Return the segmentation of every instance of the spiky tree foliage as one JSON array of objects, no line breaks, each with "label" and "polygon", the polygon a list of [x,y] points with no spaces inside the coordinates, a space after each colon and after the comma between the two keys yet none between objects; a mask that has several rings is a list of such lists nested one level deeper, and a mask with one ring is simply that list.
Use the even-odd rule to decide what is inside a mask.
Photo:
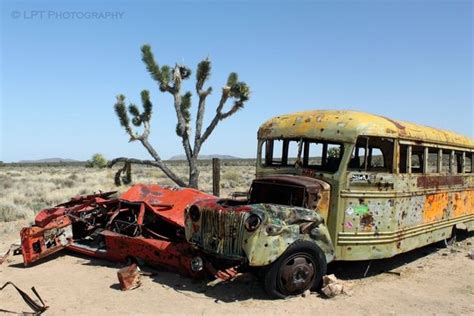
[{"label": "spiky tree foliage", "polygon": [[[148,140],[153,106],[150,100],[149,92],[145,90],[141,92],[142,111],[134,104],[125,105],[125,96],[118,94],[115,106],[115,111],[121,125],[130,137],[130,141],[140,141],[147,150],[154,160],[141,160],[122,157],[112,160],[108,166],[112,166],[118,162],[126,162],[125,167],[118,172],[125,172],[125,168],[129,169],[130,163],[152,165],[161,169],[171,179],[180,186],[198,187],[199,172],[197,164],[198,157],[203,144],[214,131],[219,122],[231,116],[244,107],[250,96],[250,90],[247,84],[239,80],[237,74],[233,72],[229,74],[226,84],[222,87],[220,100],[216,107],[216,111],[209,125],[203,130],[203,123],[207,97],[213,92],[212,87],[204,87],[211,74],[211,62],[207,58],[198,63],[195,77],[196,81],[195,87],[197,103],[197,109],[193,142],[191,138],[191,109],[193,96],[191,92],[182,93],[182,83],[192,77],[191,69],[184,65],[176,64],[172,67],[167,65],[159,66],[149,45],[144,45],[141,49],[143,61],[152,78],[157,84],[160,91],[164,93],[169,93],[173,98],[173,103],[177,118],[176,133],[180,138],[185,152],[189,167],[189,180],[187,184],[164,164],[157,152]],[[142,127],[142,133],[138,132],[132,128],[131,124],[137,127]],[[233,101],[232,105],[227,109],[224,108],[229,99]],[[116,178],[120,179],[120,174]]]}]

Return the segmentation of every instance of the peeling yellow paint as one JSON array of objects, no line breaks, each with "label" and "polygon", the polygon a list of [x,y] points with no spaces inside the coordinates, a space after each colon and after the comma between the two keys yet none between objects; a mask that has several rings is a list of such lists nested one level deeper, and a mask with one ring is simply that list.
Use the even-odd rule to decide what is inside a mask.
[{"label": "peeling yellow paint", "polygon": [[398,137],[406,139],[421,140],[445,145],[474,147],[474,140],[462,135],[452,132],[406,122],[394,120],[381,116],[360,112],[343,110],[339,111],[333,110],[313,110],[315,111],[298,112],[275,117],[262,124],[258,132],[258,138],[280,138],[283,134],[285,138],[300,137],[304,136],[309,138],[334,140],[338,139],[342,141],[355,142],[356,138],[361,135],[369,135],[384,137]]},{"label": "peeling yellow paint", "polygon": [[447,218],[449,198],[448,193],[439,193],[427,195],[424,205],[423,212],[423,223],[429,223],[441,220],[444,218]]}]

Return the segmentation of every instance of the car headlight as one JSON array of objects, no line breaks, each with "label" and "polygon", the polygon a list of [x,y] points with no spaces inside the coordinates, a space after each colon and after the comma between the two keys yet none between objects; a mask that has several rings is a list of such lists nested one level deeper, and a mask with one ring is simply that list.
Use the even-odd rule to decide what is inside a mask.
[{"label": "car headlight", "polygon": [[256,230],[261,224],[262,223],[262,219],[259,215],[255,214],[251,214],[246,220],[244,224],[246,230],[250,232],[252,232]]},{"label": "car headlight", "polygon": [[189,210],[189,215],[192,221],[197,222],[200,218],[200,209],[196,205],[192,205]]},{"label": "car headlight", "polygon": [[194,257],[191,261],[191,267],[192,271],[197,272],[201,271],[202,270],[204,265],[203,260],[201,257],[197,256],[198,257]]}]

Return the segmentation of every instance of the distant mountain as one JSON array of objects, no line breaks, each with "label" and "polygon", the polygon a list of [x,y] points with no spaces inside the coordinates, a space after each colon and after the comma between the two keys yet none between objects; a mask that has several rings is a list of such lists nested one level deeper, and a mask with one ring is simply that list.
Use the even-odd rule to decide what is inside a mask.
[{"label": "distant mountain", "polygon": [[35,163],[33,164],[40,163],[55,163],[74,162],[80,162],[80,161],[72,159],[56,158],[45,158],[47,159],[29,160],[22,160],[17,163]]},{"label": "distant mountain", "polygon": [[[201,160],[209,160],[213,158],[217,158],[225,160],[240,159],[242,159],[241,158],[229,155],[212,154],[210,155],[199,155],[198,159]],[[170,157],[169,160],[186,160],[186,156],[184,155],[177,155]]]}]

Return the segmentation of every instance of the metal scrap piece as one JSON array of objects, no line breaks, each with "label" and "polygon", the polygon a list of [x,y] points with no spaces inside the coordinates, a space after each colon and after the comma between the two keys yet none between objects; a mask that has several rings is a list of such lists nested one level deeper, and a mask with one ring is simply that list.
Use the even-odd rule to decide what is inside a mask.
[{"label": "metal scrap piece", "polygon": [[49,308],[49,306],[46,306],[39,294],[34,287],[31,288],[32,292],[33,292],[40,302],[42,304],[40,304],[33,299],[26,293],[19,288],[13,283],[9,281],[4,284],[4,285],[0,287],[0,291],[4,289],[7,285],[10,285],[14,287],[21,296],[27,305],[34,311],[33,315],[39,315],[41,314]]},{"label": "metal scrap piece", "polygon": [[140,270],[136,264],[131,265],[123,268],[118,271],[117,274],[120,283],[121,289],[122,291],[131,290],[137,288],[141,285],[140,274]]}]

